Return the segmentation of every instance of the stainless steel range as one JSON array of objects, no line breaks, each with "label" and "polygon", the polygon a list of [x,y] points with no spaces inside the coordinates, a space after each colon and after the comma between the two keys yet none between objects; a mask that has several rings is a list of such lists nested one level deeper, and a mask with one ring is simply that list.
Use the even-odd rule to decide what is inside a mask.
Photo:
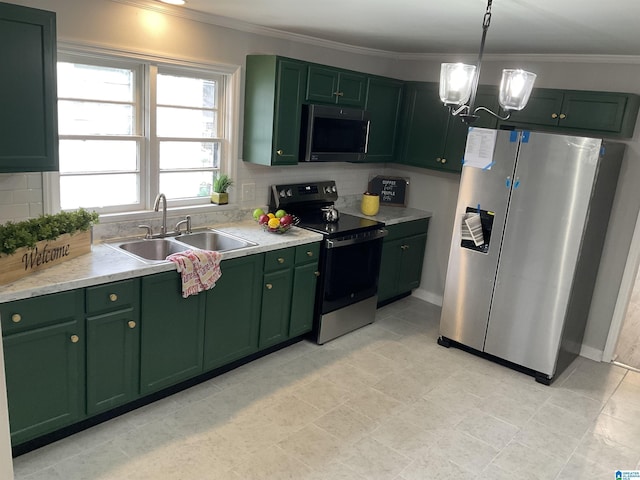
[{"label": "stainless steel range", "polygon": [[297,184],[275,185],[271,187],[269,206],[270,210],[283,209],[301,219],[298,226],[324,235],[319,267],[320,275],[317,285],[313,333],[317,343],[322,344],[374,321],[377,304],[377,291],[383,238],[387,233],[383,223],[347,214],[339,214],[333,205],[338,196],[335,180]]}]

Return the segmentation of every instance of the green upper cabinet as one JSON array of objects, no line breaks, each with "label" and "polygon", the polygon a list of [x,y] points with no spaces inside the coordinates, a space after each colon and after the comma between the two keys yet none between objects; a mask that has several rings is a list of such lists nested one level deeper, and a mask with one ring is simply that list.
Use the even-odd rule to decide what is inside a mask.
[{"label": "green upper cabinet", "polygon": [[297,165],[299,152],[301,111],[305,93],[308,64],[275,56],[261,55],[248,55],[247,59],[244,116],[243,161],[264,165]]},{"label": "green upper cabinet", "polygon": [[4,356],[11,436],[12,445],[16,445],[71,424],[84,418],[85,366],[85,342],[83,314],[83,290],[76,290],[7,303],[0,305],[0,317],[2,321]]},{"label": "green upper cabinet", "polygon": [[183,299],[181,293],[181,276],[175,270],[143,277],[141,283],[141,296],[140,389],[142,394],[151,393],[193,377],[202,372],[203,368],[204,311],[205,295],[200,294]]},{"label": "green upper cabinet", "polygon": [[401,163],[414,166],[421,167],[442,169],[443,166],[440,161],[446,140],[448,112],[443,106],[439,98],[438,85],[434,83],[423,83],[411,82],[406,85],[402,114]]},{"label": "green upper cabinet", "polygon": [[631,138],[633,134],[640,104],[640,96],[633,94],[621,93],[542,89],[534,89],[528,104],[522,111],[513,112],[510,118],[500,124],[522,128],[532,128],[569,133],[573,132],[620,138]]},{"label": "green upper cabinet", "polygon": [[[402,132],[400,140],[400,163],[443,171],[459,173],[461,171],[468,129],[459,117],[451,116],[447,108],[443,106],[439,96],[439,85],[435,83],[411,82],[406,85],[402,114]],[[476,105],[482,105],[496,112],[497,106],[497,95],[492,87],[479,86]],[[495,128],[497,121],[492,115],[480,113],[480,117],[473,126],[488,128]]]},{"label": "green upper cabinet", "polygon": [[346,71],[318,65],[310,65],[308,68],[306,99],[309,103],[326,103],[357,107],[363,107],[365,104],[365,98],[367,83],[367,79],[366,75],[355,72]]},{"label": "green upper cabinet", "polygon": [[262,271],[264,255],[259,254],[223,261],[221,267],[223,274],[214,288],[206,292],[206,307],[204,349],[204,369],[210,370],[251,354],[257,351],[260,320],[260,306],[262,290]]},{"label": "green upper cabinet", "polygon": [[0,2],[0,60],[3,72],[0,76],[0,172],[58,171],[56,64],[56,20],[55,13]]},{"label": "green upper cabinet", "polygon": [[380,77],[369,77],[365,107],[370,116],[370,125],[369,144],[365,162],[391,162],[395,160],[403,87],[403,81]]}]

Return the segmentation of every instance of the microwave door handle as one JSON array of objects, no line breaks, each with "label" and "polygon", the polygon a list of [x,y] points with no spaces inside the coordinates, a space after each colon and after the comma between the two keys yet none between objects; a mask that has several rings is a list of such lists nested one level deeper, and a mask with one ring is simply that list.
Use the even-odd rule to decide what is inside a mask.
[{"label": "microwave door handle", "polygon": [[371,120],[367,121],[367,126],[365,142],[365,146],[364,153],[367,154],[368,152],[368,148],[370,129],[370,121]]}]

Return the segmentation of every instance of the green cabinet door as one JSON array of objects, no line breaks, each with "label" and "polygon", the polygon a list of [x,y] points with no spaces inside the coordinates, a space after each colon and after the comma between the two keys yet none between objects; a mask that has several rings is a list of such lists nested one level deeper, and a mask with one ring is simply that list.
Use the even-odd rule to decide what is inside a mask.
[{"label": "green cabinet door", "polygon": [[137,399],[139,388],[139,364],[140,350],[139,346],[140,314],[140,279],[136,278],[107,284],[93,286],[85,288],[86,334],[87,340],[86,357],[87,379],[86,383],[87,413],[93,415]]},{"label": "green cabinet door", "polygon": [[557,124],[563,128],[580,129],[615,133],[621,131],[629,96],[624,94],[585,92],[578,92],[574,91],[565,93],[563,101],[561,116]]},{"label": "green cabinet door", "polygon": [[203,366],[204,312],[205,295],[199,294],[183,299],[181,295],[181,277],[177,272],[171,271],[143,277],[141,284],[141,339],[140,390],[142,394],[148,394],[192,377],[202,372]]},{"label": "green cabinet door", "polygon": [[402,249],[401,251],[402,239],[396,240],[383,242],[383,244],[378,286],[378,303],[383,302],[397,295],[398,283],[399,267],[402,261]]},{"label": "green cabinet door", "polygon": [[397,80],[378,77],[368,77],[367,97],[365,107],[370,116],[370,126],[369,143],[365,162],[391,162],[395,160],[398,136],[403,86],[403,82]]},{"label": "green cabinet door", "polygon": [[416,288],[420,285],[425,249],[427,234],[422,234],[404,238],[400,247],[402,253],[400,262],[398,288],[398,292],[407,292]]},{"label": "green cabinet door", "polygon": [[291,300],[291,307],[288,337],[292,338],[312,331],[313,323],[317,280],[319,276],[318,265],[320,250],[320,242],[296,246],[295,251],[293,278],[293,286]]},{"label": "green cabinet door", "polygon": [[445,146],[449,115],[448,111],[440,101],[437,83],[424,83],[412,82],[407,84],[402,116],[401,157],[401,163],[419,167],[427,168],[444,169],[440,162]]},{"label": "green cabinet door", "polygon": [[137,308],[129,308],[124,310],[88,317],[86,321],[87,350],[86,354],[87,382],[87,413],[91,415],[99,413],[134,400],[137,396],[139,381],[139,314]]},{"label": "green cabinet door", "polygon": [[318,65],[309,65],[308,70],[306,96],[306,100],[311,103],[324,103],[335,104],[358,107],[363,107],[365,103],[366,86],[366,75],[355,72],[351,72]]},{"label": "green cabinet door", "polygon": [[56,74],[56,20],[55,13],[0,2],[0,58],[2,62],[2,72],[0,79],[0,172],[58,171],[58,166]]},{"label": "green cabinet door", "polygon": [[3,341],[11,439],[14,446],[81,420],[84,416],[85,371],[84,366],[85,341],[83,315],[83,290],[78,290],[7,303],[0,306],[4,337]]},{"label": "green cabinet door", "polygon": [[263,279],[259,342],[259,348],[262,349],[280,343],[288,338],[292,288],[293,274],[292,268],[286,268],[264,274]]},{"label": "green cabinet door", "polygon": [[243,161],[265,165],[294,165],[298,164],[301,114],[306,85],[307,64],[270,55],[248,55],[247,61],[245,96],[243,151]]},{"label": "green cabinet door", "polygon": [[257,351],[260,319],[260,305],[262,290],[262,268],[264,255],[261,254],[223,261],[221,265],[222,275],[214,288],[206,292],[206,309],[204,340],[204,369],[210,370],[251,354]]},{"label": "green cabinet door", "polygon": [[529,101],[523,110],[512,112],[509,119],[505,123],[529,124],[533,125],[552,126],[557,126],[558,122],[558,118],[561,112],[564,95],[563,91],[551,89],[534,89],[531,94]]}]

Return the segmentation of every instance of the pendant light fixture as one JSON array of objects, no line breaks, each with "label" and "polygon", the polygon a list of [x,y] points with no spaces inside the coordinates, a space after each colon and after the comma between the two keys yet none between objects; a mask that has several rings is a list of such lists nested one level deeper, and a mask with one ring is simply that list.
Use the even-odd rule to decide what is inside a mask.
[{"label": "pendant light fixture", "polygon": [[464,123],[471,124],[478,118],[478,111],[484,111],[502,120],[508,119],[511,111],[521,110],[526,106],[537,74],[518,69],[507,69],[503,70],[498,100],[500,105],[506,112],[506,116],[501,116],[482,106],[475,107],[475,103],[482,58],[488,29],[490,24],[492,0],[488,0],[487,6],[483,21],[481,43],[476,66],[459,63],[442,63],[441,68],[439,92],[442,101],[453,116],[459,116]]}]

